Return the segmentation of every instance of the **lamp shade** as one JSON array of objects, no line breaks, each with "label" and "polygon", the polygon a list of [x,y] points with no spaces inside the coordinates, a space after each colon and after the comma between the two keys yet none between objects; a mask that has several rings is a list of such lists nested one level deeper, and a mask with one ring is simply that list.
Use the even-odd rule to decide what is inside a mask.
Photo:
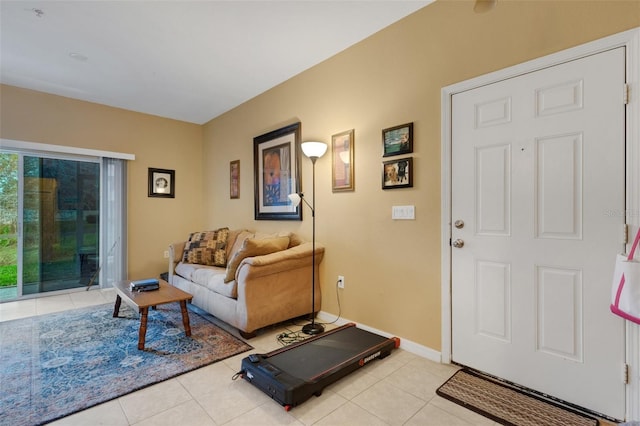
[{"label": "lamp shade", "polygon": [[300,145],[303,152],[307,157],[312,158],[319,158],[323,156],[327,150],[327,144],[323,142],[310,141],[308,142],[304,142]]},{"label": "lamp shade", "polygon": [[292,193],[288,195],[289,200],[292,202],[293,207],[297,207],[300,203],[301,202],[301,198],[299,194],[297,193]]}]

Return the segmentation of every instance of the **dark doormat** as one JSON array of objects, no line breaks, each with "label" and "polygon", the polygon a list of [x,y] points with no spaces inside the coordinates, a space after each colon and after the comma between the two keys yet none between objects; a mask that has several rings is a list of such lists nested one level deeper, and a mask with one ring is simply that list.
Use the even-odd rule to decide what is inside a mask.
[{"label": "dark doormat", "polygon": [[562,406],[556,403],[525,392],[519,389],[482,375],[468,369],[462,369],[457,372],[436,391],[438,395],[466,408],[474,411],[504,425],[527,426],[540,426],[544,425],[553,426],[592,426],[600,424],[597,419]]}]

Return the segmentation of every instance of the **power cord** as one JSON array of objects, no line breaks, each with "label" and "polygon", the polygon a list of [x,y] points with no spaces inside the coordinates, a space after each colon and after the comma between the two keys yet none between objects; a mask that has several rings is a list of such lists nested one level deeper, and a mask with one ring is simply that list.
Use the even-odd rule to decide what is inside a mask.
[{"label": "power cord", "polygon": [[[302,329],[294,331],[287,328],[283,333],[279,334],[276,338],[278,342],[283,346],[285,346],[302,341],[308,338],[309,336],[301,331]],[[316,323],[324,326],[336,323],[340,319],[341,315],[341,304],[339,294],[339,289],[338,285],[339,281],[336,281],[336,298],[339,310],[336,319],[331,322],[316,322]],[[301,325],[295,325],[301,327]]]},{"label": "power cord", "polygon": [[322,325],[334,324],[340,319],[341,315],[341,306],[339,294],[339,289],[338,285],[340,281],[336,279],[336,298],[338,306],[338,314],[335,320],[331,322],[326,323],[322,323]]},{"label": "power cord", "polygon": [[294,331],[288,328],[276,337],[277,341],[283,346],[286,346],[291,344],[305,340],[308,336],[300,330]]}]

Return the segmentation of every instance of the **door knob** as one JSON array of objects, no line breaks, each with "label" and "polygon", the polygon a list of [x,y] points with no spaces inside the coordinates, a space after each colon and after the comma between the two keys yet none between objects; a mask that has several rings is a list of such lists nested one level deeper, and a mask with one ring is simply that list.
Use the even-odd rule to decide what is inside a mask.
[{"label": "door knob", "polygon": [[464,241],[461,239],[457,239],[453,241],[452,245],[456,248],[462,248],[464,245]]},{"label": "door knob", "polygon": [[464,221],[462,220],[457,220],[454,222],[454,226],[458,229],[460,229],[464,227]]}]

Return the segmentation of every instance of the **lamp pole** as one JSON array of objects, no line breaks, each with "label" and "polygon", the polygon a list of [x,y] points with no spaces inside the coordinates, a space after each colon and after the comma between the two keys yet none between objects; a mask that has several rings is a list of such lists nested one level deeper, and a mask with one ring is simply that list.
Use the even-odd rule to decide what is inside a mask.
[{"label": "lamp pole", "polygon": [[315,323],[315,271],[316,267],[315,256],[315,242],[316,238],[315,227],[315,170],[316,160],[325,154],[327,150],[327,144],[323,142],[310,141],[301,143],[301,148],[303,152],[312,162],[312,186],[313,190],[312,201],[313,205],[309,204],[304,198],[303,193],[291,193],[288,197],[296,208],[302,200],[311,209],[312,217],[312,300],[311,323],[307,324],[302,327],[302,331],[306,334],[313,335],[322,333],[324,330],[324,325]]},{"label": "lamp pole", "polygon": [[310,206],[312,215],[312,302],[311,323],[303,326],[302,331],[303,333],[311,335],[319,334],[324,331],[324,327],[320,324],[315,324],[315,270],[316,266],[315,261],[315,242],[316,238],[315,227],[315,166],[318,156],[309,156],[312,163],[312,187],[313,191],[312,200],[312,205]]}]

